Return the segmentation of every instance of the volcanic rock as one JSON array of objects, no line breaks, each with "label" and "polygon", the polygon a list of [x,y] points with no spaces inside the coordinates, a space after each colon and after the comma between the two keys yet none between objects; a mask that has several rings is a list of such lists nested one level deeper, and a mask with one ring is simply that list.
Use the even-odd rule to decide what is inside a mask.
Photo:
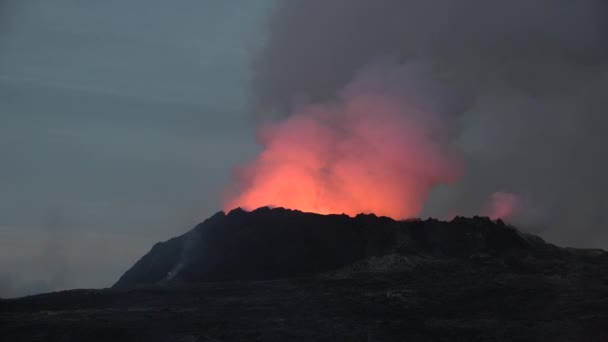
[{"label": "volcanic rock", "polygon": [[470,258],[468,257],[522,255],[552,248],[538,237],[522,233],[500,221],[494,222],[484,217],[465,218],[457,217],[448,223],[432,219],[424,221],[417,220],[397,221],[389,218],[362,214],[352,218],[346,215],[322,215],[280,208],[272,209],[265,207],[249,212],[237,208],[227,214],[219,212],[184,235],[156,245],[119,279],[114,287],[128,287],[169,282],[189,283],[230,280],[260,280],[300,276],[333,270],[370,257],[396,253],[407,255]]},{"label": "volcanic rock", "polygon": [[608,341],[608,254],[604,251],[556,247],[533,235],[523,233],[505,223],[482,217],[467,218],[459,217],[447,222],[430,219],[398,221],[372,215],[320,215],[290,210],[262,208],[251,212],[236,209],[227,214],[220,212],[183,235],[156,245],[120,278],[113,288],[98,290],[74,290],[0,301],[0,336],[7,341],[427,341]]}]

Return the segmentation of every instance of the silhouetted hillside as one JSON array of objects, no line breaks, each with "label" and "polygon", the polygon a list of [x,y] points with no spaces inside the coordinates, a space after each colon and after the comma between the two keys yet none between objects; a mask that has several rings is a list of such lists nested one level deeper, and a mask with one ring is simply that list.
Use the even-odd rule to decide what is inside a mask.
[{"label": "silhouetted hillside", "polygon": [[158,243],[128,271],[122,277],[114,286],[120,287],[168,282],[193,282],[227,280],[257,280],[299,276],[333,270],[370,257],[394,253],[405,255],[432,255],[438,257],[451,257],[466,258],[478,256],[500,256],[532,254],[552,248],[538,237],[522,233],[500,221],[494,222],[485,217],[466,218],[458,217],[448,223],[432,219],[426,220],[395,221],[389,218],[372,215],[359,215],[353,218],[345,215],[322,215],[278,208],[273,210],[265,207],[249,212],[237,209],[227,214],[219,212],[187,233],[163,243]]},{"label": "silhouetted hillside", "polygon": [[543,341],[560,342],[581,341],[602,342],[608,339],[608,257],[605,251],[556,247],[507,225],[484,218],[456,218],[450,222],[413,220],[400,222],[384,217],[362,215],[352,218],[340,215],[325,216],[282,209],[261,208],[252,212],[235,210],[226,215],[220,212],[184,235],[156,245],[123,276],[113,288],[100,290],[74,290],[0,301],[0,336],[7,341],[302,341],[467,341]]}]

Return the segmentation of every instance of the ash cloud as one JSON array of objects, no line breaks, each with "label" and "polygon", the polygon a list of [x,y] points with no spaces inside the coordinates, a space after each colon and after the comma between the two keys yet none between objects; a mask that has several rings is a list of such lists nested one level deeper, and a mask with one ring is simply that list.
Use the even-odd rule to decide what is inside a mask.
[{"label": "ash cloud", "polygon": [[359,71],[379,56],[392,55],[402,64],[421,61],[431,66],[434,76],[463,100],[454,103],[457,121],[449,123],[464,160],[464,177],[455,185],[437,188],[427,203],[424,215],[444,217],[454,212],[467,215],[480,213],[496,190],[525,195],[535,212],[533,223],[523,219],[516,223],[523,228],[538,230],[551,241],[563,244],[606,248],[608,244],[608,203],[606,199],[608,162],[605,156],[608,99],[605,95],[608,82],[608,3],[597,0],[525,0],[508,1],[488,0],[450,1],[444,0],[408,1],[386,0],[287,0],[279,2],[269,22],[267,43],[254,62],[254,105],[261,118],[288,115],[295,104],[330,101]]},{"label": "ash cloud", "polygon": [[269,205],[327,214],[344,213],[354,216],[360,213],[374,213],[400,219],[413,217],[419,214],[431,190],[439,184],[451,184],[460,177],[460,161],[451,144],[446,124],[451,121],[452,116],[449,98],[439,83],[430,77],[428,68],[417,63],[399,65],[385,61],[379,61],[362,69],[346,87],[338,92],[334,101],[310,104],[300,104],[289,118],[263,126],[261,140],[264,150],[257,158],[240,170],[235,195],[228,199],[225,210],[240,207],[250,210]]}]

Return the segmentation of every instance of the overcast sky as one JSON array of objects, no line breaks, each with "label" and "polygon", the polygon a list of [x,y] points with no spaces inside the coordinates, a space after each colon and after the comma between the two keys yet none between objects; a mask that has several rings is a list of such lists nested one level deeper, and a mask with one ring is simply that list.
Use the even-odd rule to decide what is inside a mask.
[{"label": "overcast sky", "polygon": [[3,1],[0,7],[0,177],[0,297],[70,287],[92,287],[109,286],[156,242],[181,233],[221,208],[221,192],[229,180],[231,168],[254,153],[252,116],[246,112],[250,55],[264,40],[263,23],[270,1],[179,0],[175,1],[145,0],[116,1],[29,0],[25,1]]},{"label": "overcast sky", "polygon": [[156,243],[180,234],[222,208],[222,195],[231,183],[233,167],[252,159],[261,148],[255,144],[256,120],[286,118],[294,112],[290,106],[331,101],[360,71],[387,55],[404,67],[416,62],[429,67],[429,75],[449,86],[448,96],[430,99],[457,114],[446,121],[448,136],[443,139],[459,149],[465,174],[456,184],[433,189],[421,215],[446,218],[454,214],[481,214],[494,192],[513,193],[523,200],[518,228],[538,233],[553,244],[608,248],[608,177],[608,161],[605,150],[608,145],[608,96],[608,4],[603,0],[219,0],[0,0],[0,297],[79,287],[107,287]]}]

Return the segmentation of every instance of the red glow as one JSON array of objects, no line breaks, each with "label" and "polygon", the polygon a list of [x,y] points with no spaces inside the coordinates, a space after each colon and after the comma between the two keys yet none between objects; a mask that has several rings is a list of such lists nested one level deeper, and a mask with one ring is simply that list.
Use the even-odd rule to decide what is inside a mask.
[{"label": "red glow", "polygon": [[263,206],[275,206],[325,214],[333,213],[353,215],[360,213],[374,213],[399,219],[417,216],[420,212],[431,188],[440,183],[454,182],[459,177],[460,163],[440,144],[441,132],[440,121],[436,114],[422,109],[427,107],[414,105],[382,87],[370,87],[364,82],[354,82],[342,92],[338,101],[327,104],[303,106],[285,120],[263,126],[260,132],[260,140],[264,149],[258,157],[247,165],[237,170],[237,183],[225,204],[225,210],[241,207],[248,210]]},{"label": "red glow", "polygon": [[491,206],[490,211],[488,216],[492,219],[508,219],[512,217],[519,208],[519,201],[518,197],[514,194],[506,192],[494,192],[491,197]]}]

